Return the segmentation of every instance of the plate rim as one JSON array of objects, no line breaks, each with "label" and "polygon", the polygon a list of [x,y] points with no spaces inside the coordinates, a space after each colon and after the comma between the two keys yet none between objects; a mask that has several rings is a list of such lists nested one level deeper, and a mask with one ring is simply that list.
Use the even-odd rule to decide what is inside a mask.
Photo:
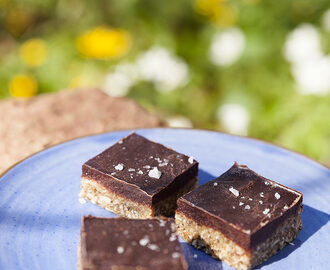
[{"label": "plate rim", "polygon": [[[163,130],[168,130],[169,134],[177,132],[175,130],[181,131],[183,135],[187,130],[191,130],[188,132],[196,132],[195,135],[202,133],[201,136],[213,136],[220,139],[222,138],[230,140],[237,138],[243,138],[243,143],[245,142],[255,147],[262,147],[263,144],[271,146],[276,148],[279,150],[285,150],[288,155],[293,154],[292,158],[301,159],[302,163],[304,161],[316,170],[320,170],[321,172],[330,173],[330,169],[307,157],[307,160],[304,155],[295,155],[294,156],[295,152],[285,148],[265,142],[264,141],[244,136],[238,136],[221,132],[214,131],[210,130],[190,129],[180,128],[142,128],[138,129],[130,129],[105,132],[83,136],[71,139],[58,143],[36,152],[28,156],[14,164],[9,168],[2,174],[0,174],[0,185],[2,180],[10,180],[10,175],[6,175],[8,174],[15,173],[17,170],[16,166],[20,165],[20,163],[27,162],[22,166],[24,166],[28,163],[33,162],[45,155],[49,155],[51,156],[57,152],[62,149],[67,149],[84,143],[88,143],[99,138],[107,140],[114,140],[116,136],[118,137],[121,133],[145,130],[146,132],[145,136],[151,136],[154,134],[151,132],[155,131],[155,136]],[[286,258],[293,251],[290,251],[286,256],[280,259]],[[45,151],[50,151],[39,156],[37,156]],[[74,142],[75,140],[79,140],[83,140],[78,142]],[[244,138],[249,139],[244,142]],[[257,144],[253,145],[254,142],[257,142]],[[7,179],[3,179],[4,175]],[[27,159],[34,158],[31,160]],[[217,137],[217,133],[219,136]],[[63,145],[67,143],[67,145]]]},{"label": "plate rim", "polygon": [[302,157],[329,171],[330,173],[330,168],[321,162],[314,159],[304,154],[299,152],[280,145],[257,138],[241,135],[237,135],[211,129],[194,128],[166,127],[156,127],[152,128],[141,128],[125,129],[110,131],[94,133],[89,134],[75,137],[67,140],[64,140],[46,147],[42,149],[32,153],[14,163],[2,172],[0,172],[0,181],[7,173],[26,160],[44,151],[46,151],[54,147],[73,141],[80,139],[107,134],[118,132],[129,132],[129,131],[133,132],[143,130],[159,130],[163,129],[172,130],[185,130],[189,131],[191,130],[222,134],[231,137],[241,138],[259,142],[259,143],[263,143],[271,146],[285,150]]}]

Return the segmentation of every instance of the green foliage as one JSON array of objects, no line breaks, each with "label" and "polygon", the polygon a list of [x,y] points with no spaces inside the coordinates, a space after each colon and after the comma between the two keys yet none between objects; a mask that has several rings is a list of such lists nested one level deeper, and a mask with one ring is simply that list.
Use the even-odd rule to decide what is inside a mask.
[{"label": "green foliage", "polygon": [[[166,47],[189,65],[189,82],[181,88],[165,93],[158,92],[152,83],[140,82],[133,86],[127,95],[144,106],[165,116],[182,115],[191,119],[195,127],[200,128],[225,129],[217,119],[216,112],[219,106],[226,103],[238,103],[244,105],[249,111],[251,118],[247,135],[273,142],[303,153],[330,165],[330,94],[323,96],[303,95],[296,91],[290,65],[283,57],[283,48],[287,34],[300,24],[308,22],[313,24],[320,29],[323,51],[329,55],[330,49],[330,36],[320,28],[320,18],[330,6],[329,0],[274,1],[266,0],[249,5],[247,0],[228,1],[238,12],[238,17],[235,25],[242,29],[246,37],[246,45],[243,55],[233,65],[226,67],[219,67],[211,63],[208,57],[208,52],[213,35],[225,28],[211,22],[208,17],[198,14],[194,8],[194,0],[168,1],[142,0],[100,0],[96,1],[78,0],[64,1],[46,0],[0,0],[0,98],[10,97],[8,85],[15,74],[26,73],[37,78],[39,93],[53,92],[68,87],[77,76],[83,79],[81,85],[93,85],[102,86],[104,76],[122,61],[133,61],[143,52],[155,45]],[[126,56],[111,60],[98,60],[85,58],[78,53],[75,43],[78,36],[100,24],[127,30],[132,37],[132,47]],[[24,65],[19,55],[19,49],[22,43],[31,38],[40,38],[48,43],[48,56],[42,66],[32,68]]]}]

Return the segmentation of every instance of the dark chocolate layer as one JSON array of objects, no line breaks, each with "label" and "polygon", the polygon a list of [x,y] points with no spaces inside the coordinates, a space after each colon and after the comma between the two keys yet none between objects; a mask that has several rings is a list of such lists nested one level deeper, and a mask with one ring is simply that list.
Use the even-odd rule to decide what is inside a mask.
[{"label": "dark chocolate layer", "polygon": [[221,231],[229,238],[244,248],[249,249],[266,239],[277,227],[284,219],[297,213],[301,206],[302,198],[302,194],[263,177],[257,174],[246,166],[235,163],[230,169],[219,177],[199,187],[178,200],[178,211],[195,220],[199,223],[216,229]]},{"label": "dark chocolate layer", "polygon": [[179,270],[184,269],[185,263],[183,254],[171,220],[135,220],[120,218],[98,218],[89,216],[83,218],[81,234],[81,261],[83,266],[83,270],[98,269],[98,270],[109,269],[115,266],[123,266],[124,269],[134,269],[134,267],[140,267],[144,269],[158,269],[162,270],[175,269]]},{"label": "dark chocolate layer", "polygon": [[[193,160],[187,156],[176,152],[160,144],[150,141],[143,137],[133,133],[104,151],[100,154],[86,162],[82,167],[83,176],[97,181],[104,186],[121,195],[145,204],[155,203],[174,192],[183,186],[198,174],[198,162]],[[157,177],[157,171],[161,173],[159,179]],[[155,173],[150,172],[157,168]]]}]

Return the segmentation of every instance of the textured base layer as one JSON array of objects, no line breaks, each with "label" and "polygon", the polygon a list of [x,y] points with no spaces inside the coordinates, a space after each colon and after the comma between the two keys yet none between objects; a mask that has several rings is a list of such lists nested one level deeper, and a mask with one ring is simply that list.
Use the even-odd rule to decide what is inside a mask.
[{"label": "textured base layer", "polygon": [[179,190],[174,194],[158,203],[152,208],[148,206],[118,195],[118,194],[112,192],[93,180],[88,178],[82,177],[81,184],[81,191],[79,195],[84,198],[104,208],[109,211],[113,212],[118,215],[130,218],[144,219],[162,215],[169,216],[174,213],[176,207],[176,203],[177,199],[197,186],[197,178],[192,179],[189,183]]},{"label": "textured base layer", "polygon": [[110,191],[95,181],[87,178],[83,177],[81,183],[81,190],[79,196],[88,200],[95,204],[99,205],[109,211],[113,212],[118,215],[130,218],[135,218],[140,219],[149,218],[153,216],[153,212],[151,208],[146,205],[140,204],[138,203],[118,195]]},{"label": "textured base layer", "polygon": [[186,216],[182,212],[177,212],[175,218],[178,234],[185,240],[196,248],[201,249],[210,254],[214,257],[227,263],[238,270],[243,270],[250,269],[263,262],[273,255],[279,250],[296,238],[299,231],[302,225],[300,216],[300,212],[295,216],[288,219],[264,242],[260,244],[254,249],[249,251],[242,248],[237,244],[232,241],[219,231],[197,223],[192,219]]},{"label": "textured base layer", "polygon": [[79,242],[78,249],[78,254],[77,258],[78,256],[77,269],[79,270],[83,270],[81,260],[81,242]]}]

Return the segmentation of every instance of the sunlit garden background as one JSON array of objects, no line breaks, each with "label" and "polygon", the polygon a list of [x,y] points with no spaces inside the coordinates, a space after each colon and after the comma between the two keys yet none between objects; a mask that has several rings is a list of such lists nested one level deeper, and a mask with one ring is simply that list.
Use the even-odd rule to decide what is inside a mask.
[{"label": "sunlit garden background", "polygon": [[267,1],[263,0],[184,0],[176,1],[136,0],[98,1],[60,0],[0,0],[0,98],[25,98],[44,93],[62,90],[69,91],[82,87],[102,87],[109,95],[133,99],[174,126],[214,129],[240,135],[246,135],[266,140],[303,153],[330,166],[330,0]]}]

